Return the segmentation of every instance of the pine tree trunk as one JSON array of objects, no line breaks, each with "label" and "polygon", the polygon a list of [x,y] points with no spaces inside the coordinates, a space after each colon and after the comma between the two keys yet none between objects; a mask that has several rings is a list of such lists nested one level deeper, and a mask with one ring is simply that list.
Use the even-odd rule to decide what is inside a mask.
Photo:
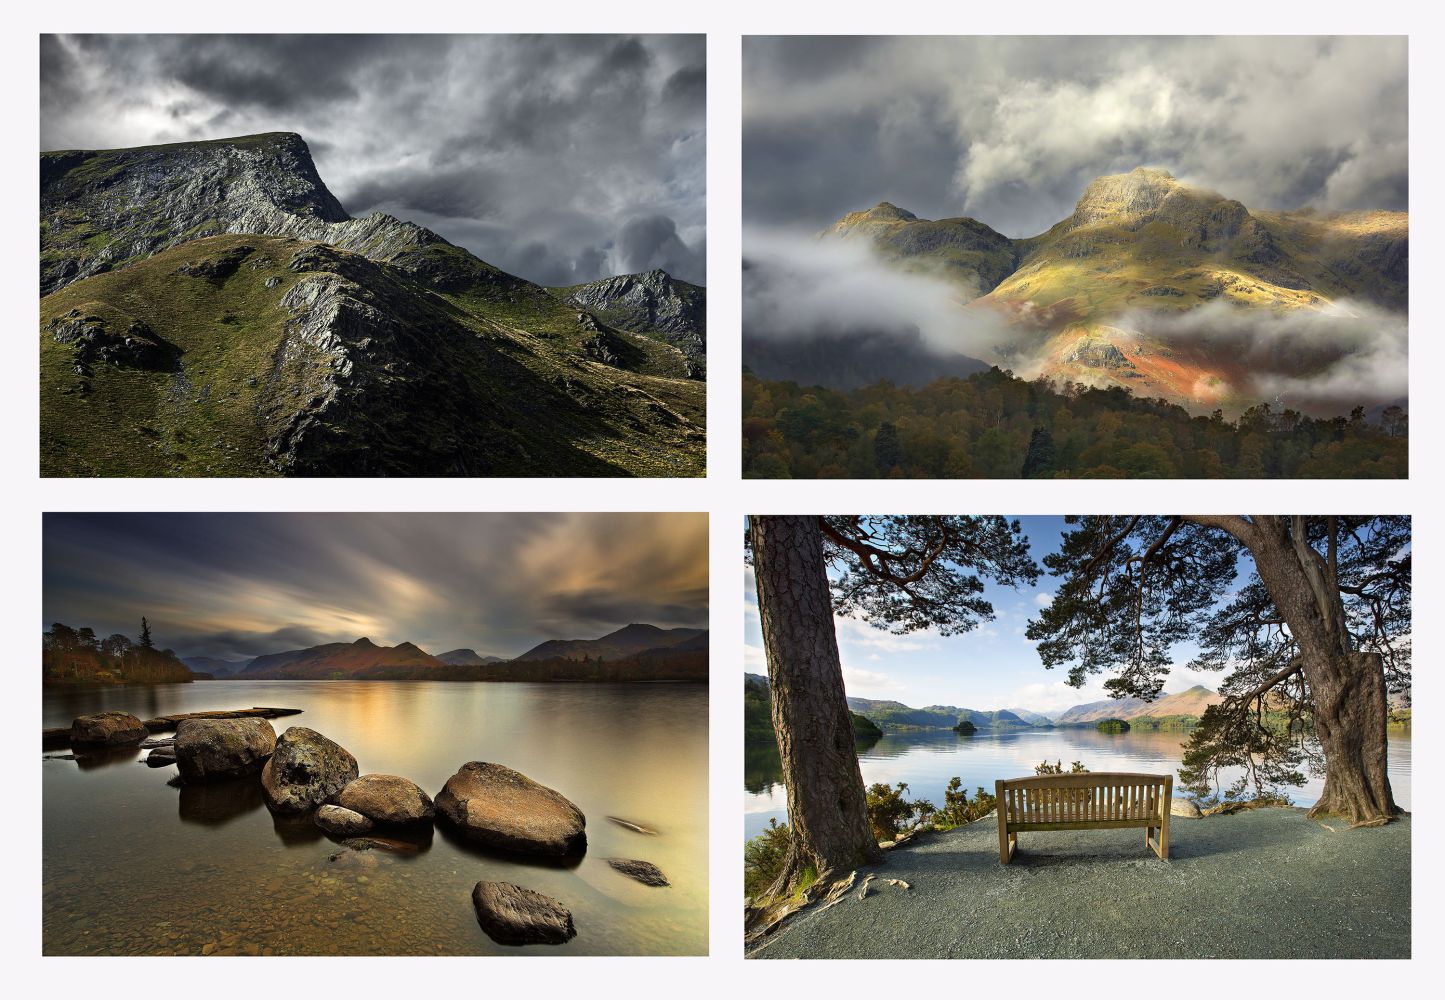
[{"label": "pine tree trunk", "polygon": [[816,516],[752,516],[749,522],[760,615],[772,696],[772,719],[781,759],[791,833],[791,850],[770,896],[790,895],[809,874],[822,880],[882,858],[867,820],[866,800],[844,688],[818,520]]},{"label": "pine tree trunk", "polygon": [[1242,539],[1251,550],[1261,579],[1298,645],[1301,667],[1311,695],[1313,723],[1325,757],[1326,774],[1323,792],[1309,815],[1333,814],[1363,826],[1383,825],[1401,812],[1394,802],[1387,770],[1388,701],[1381,658],[1378,653],[1357,651],[1347,627],[1343,602],[1329,565],[1300,539],[1302,520],[1270,516],[1254,517],[1258,530]]},{"label": "pine tree trunk", "polygon": [[1394,801],[1387,768],[1387,739],[1388,705],[1380,655],[1373,653],[1353,653],[1343,656],[1319,681],[1310,681],[1315,701],[1315,729],[1325,755],[1325,781],[1323,791],[1310,816],[1329,814],[1347,819],[1354,825],[1382,825],[1401,812]]}]

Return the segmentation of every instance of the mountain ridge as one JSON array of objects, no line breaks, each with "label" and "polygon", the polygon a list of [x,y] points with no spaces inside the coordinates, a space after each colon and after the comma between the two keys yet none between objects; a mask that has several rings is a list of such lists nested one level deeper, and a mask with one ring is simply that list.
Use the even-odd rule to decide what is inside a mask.
[{"label": "mountain ridge", "polygon": [[[1309,375],[1349,357],[1344,346],[1315,342],[1245,361],[1248,319],[1304,313],[1331,315],[1356,303],[1403,314],[1408,305],[1408,212],[1252,211],[1237,200],[1182,182],[1160,168],[1140,167],[1127,173],[1102,176],[1088,184],[1071,214],[1040,235],[1010,239],[975,218],[927,220],[887,202],[864,211],[848,213],[818,235],[821,239],[864,240],[892,266],[941,278],[955,290],[964,313],[1006,328],[980,362],[1017,370],[1023,377],[1127,388],[1133,393],[1201,407],[1254,405],[1250,387],[1256,374]],[[1212,314],[1205,333],[1173,334],[1170,323],[1205,303],[1226,309]]]},{"label": "mountain ridge", "polygon": [[111,151],[72,150],[41,154],[41,410],[43,475],[699,475],[704,469],[705,392],[699,363],[657,333],[619,329],[532,283],[500,270],[420,226],[379,213],[352,220],[317,175],[305,141],[291,132]]}]

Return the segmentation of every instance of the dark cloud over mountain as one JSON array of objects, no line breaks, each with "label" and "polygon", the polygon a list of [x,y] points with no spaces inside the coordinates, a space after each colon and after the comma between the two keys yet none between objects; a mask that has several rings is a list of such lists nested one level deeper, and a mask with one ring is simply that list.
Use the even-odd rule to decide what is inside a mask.
[{"label": "dark cloud over mountain", "polygon": [[[323,178],[353,216],[383,210],[423,224],[498,266],[546,284],[568,284],[633,270],[632,260],[648,259],[686,280],[705,284],[705,39],[701,36],[135,36],[41,37],[41,148],[110,148],[275,131],[296,131],[307,139]],[[639,256],[637,231],[656,229],[659,219],[673,228]]]},{"label": "dark cloud over mountain", "polygon": [[137,632],[142,614],[149,619],[158,642],[183,654],[235,658],[366,636],[383,645],[411,641],[434,653],[464,646],[499,656],[516,655],[545,639],[594,637],[632,622],[685,627],[708,627],[708,534],[705,514],[51,514],[44,524],[44,621],[92,626],[100,635]]},{"label": "dark cloud over mountain", "polygon": [[991,38],[754,37],[744,40],[744,223],[821,228],[845,213],[889,200],[928,218],[973,215],[1009,236],[1033,236],[1068,215],[1089,179],[1150,164],[1260,209],[1405,209],[1408,195],[1407,43],[1403,37],[1025,37]]}]

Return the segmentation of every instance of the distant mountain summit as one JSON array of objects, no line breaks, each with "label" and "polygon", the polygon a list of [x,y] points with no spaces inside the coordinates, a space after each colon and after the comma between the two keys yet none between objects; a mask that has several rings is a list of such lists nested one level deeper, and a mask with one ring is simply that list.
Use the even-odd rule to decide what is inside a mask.
[{"label": "distant mountain summit", "polygon": [[604,323],[627,330],[654,331],[700,364],[706,364],[706,294],[704,288],[674,278],[659,268],[646,272],[612,277],[556,290],[565,301],[588,310]]},{"label": "distant mountain summit", "polygon": [[475,650],[468,648],[462,648],[438,654],[436,658],[447,664],[461,666],[505,662],[504,658],[490,655],[484,656],[477,654]]},{"label": "distant mountain summit", "polygon": [[547,640],[517,657],[513,662],[559,658],[570,660],[606,658],[617,658],[654,649],[706,650],[707,630],[683,628],[663,629],[649,624],[631,624],[594,640]]},{"label": "distant mountain summit", "polygon": [[649,272],[635,283],[657,295],[652,311],[617,312],[611,323],[531,282],[504,272],[423,227],[380,213],[352,220],[322,182],[301,136],[272,134],[117,150],[72,150],[40,154],[41,458],[44,475],[537,476],[700,475],[705,463],[703,366],[668,339],[692,335],[630,324],[681,323],[685,308],[666,304],[687,291]]},{"label": "distant mountain summit", "polygon": [[[968,311],[1006,329],[983,362],[1016,369],[1021,375],[1103,386],[1125,386],[1135,393],[1199,406],[1250,405],[1259,401],[1239,395],[1261,369],[1296,376],[1321,371],[1344,356],[1345,346],[1316,342],[1249,357],[1251,319],[1306,311],[1324,315],[1346,303],[1364,303],[1400,313],[1408,307],[1408,214],[1384,211],[1339,213],[1252,211],[1238,201],[1178,180],[1164,169],[1140,167],[1129,172],[1097,178],[1087,186],[1070,216],[1038,236],[1012,240],[973,218],[926,220],[887,202],[843,217],[821,234],[822,239],[866,240],[886,262],[949,281]],[[1170,321],[1208,302],[1237,308],[1238,322],[1219,312],[1206,334],[1169,335]]]}]

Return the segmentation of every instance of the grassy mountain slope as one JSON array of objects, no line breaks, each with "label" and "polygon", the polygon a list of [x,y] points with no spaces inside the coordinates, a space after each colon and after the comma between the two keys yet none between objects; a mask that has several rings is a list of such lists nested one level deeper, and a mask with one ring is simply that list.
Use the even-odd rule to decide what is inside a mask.
[{"label": "grassy mountain slope", "polygon": [[702,475],[705,463],[705,390],[693,361],[662,339],[614,328],[537,286],[493,267],[423,228],[380,214],[351,220],[321,183],[299,136],[277,135],[121,151],[42,153],[41,382],[42,473],[46,475],[374,475],[544,476]]}]

